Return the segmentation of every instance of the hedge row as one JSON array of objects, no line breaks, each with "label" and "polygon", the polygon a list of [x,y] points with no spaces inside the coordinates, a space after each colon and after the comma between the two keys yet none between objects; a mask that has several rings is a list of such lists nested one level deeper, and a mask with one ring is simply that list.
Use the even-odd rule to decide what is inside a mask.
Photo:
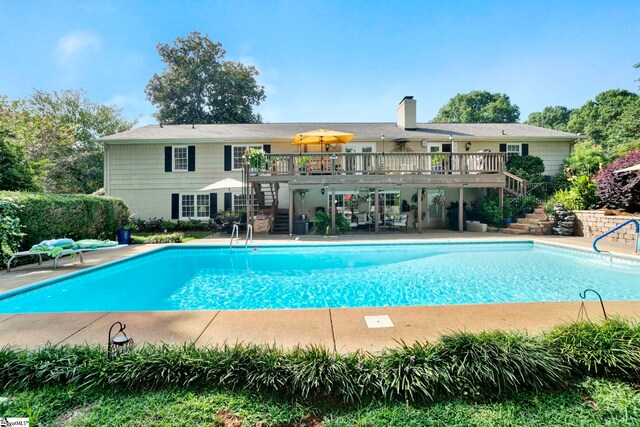
[{"label": "hedge row", "polygon": [[546,334],[533,336],[509,332],[471,333],[454,333],[434,343],[405,344],[377,355],[362,353],[339,355],[319,347],[300,348],[287,352],[266,346],[241,345],[199,348],[194,346],[147,345],[124,355],[109,359],[103,347],[75,346],[50,346],[34,351],[20,350],[6,347],[0,351],[0,384],[16,387],[36,387],[59,384],[93,388],[111,387],[144,390],[179,387],[196,389],[213,388],[246,389],[257,392],[269,392],[291,397],[349,402],[377,399],[423,402],[447,397],[462,398],[480,401],[505,397],[520,391],[539,391],[569,387],[573,382],[588,376],[616,378],[638,382],[640,370],[640,328],[637,324],[617,319],[598,324],[581,322],[561,326]]},{"label": "hedge row", "polygon": [[129,210],[122,199],[110,197],[86,195],[69,195],[19,192],[0,192],[0,200],[12,200],[18,204],[17,215],[24,234],[20,249],[27,250],[33,245],[45,240],[66,237],[76,240],[83,239],[114,239],[119,224],[128,218]]}]

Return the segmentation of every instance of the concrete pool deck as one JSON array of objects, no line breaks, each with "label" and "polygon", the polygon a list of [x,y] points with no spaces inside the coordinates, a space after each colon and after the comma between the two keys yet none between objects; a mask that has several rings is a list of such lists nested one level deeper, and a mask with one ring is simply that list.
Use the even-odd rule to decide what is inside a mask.
[{"label": "concrete pool deck", "polygon": [[[106,344],[108,327],[117,320],[127,324],[126,332],[137,342],[176,343],[194,342],[198,345],[244,342],[272,344],[289,349],[297,345],[318,344],[342,352],[361,350],[376,352],[388,347],[396,346],[399,341],[411,342],[437,339],[440,335],[461,330],[473,332],[496,329],[525,331],[535,333],[577,318],[581,302],[531,303],[398,307],[286,310],[161,311],[157,312],[104,312],[0,315],[0,343],[29,348],[36,348],[48,342],[54,344]],[[326,238],[315,236],[302,236],[294,240],[288,236],[256,236],[255,245],[274,244],[343,243],[451,241],[460,240],[534,240],[559,243],[576,247],[590,247],[591,240],[582,238],[551,236],[534,237],[510,236],[491,233],[431,232],[424,234],[350,235]],[[0,293],[5,291],[154,249],[163,245],[138,245],[115,251],[108,251],[85,254],[85,264],[80,264],[78,259],[62,258],[58,269],[54,270],[50,261],[15,268],[10,273],[0,272]],[[638,319],[640,315],[640,301],[626,302],[604,302],[607,313]],[[389,316],[394,327],[368,328],[363,316],[380,316]],[[602,245],[602,249],[640,259],[630,247]],[[588,317],[595,319],[603,317],[599,303],[590,302],[586,304]],[[200,239],[189,243],[229,245],[229,237]]]}]

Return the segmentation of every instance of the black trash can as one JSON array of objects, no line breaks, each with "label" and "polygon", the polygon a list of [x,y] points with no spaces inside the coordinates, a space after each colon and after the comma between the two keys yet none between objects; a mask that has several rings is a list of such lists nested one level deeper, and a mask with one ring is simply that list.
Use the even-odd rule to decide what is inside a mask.
[{"label": "black trash can", "polygon": [[298,235],[304,235],[308,234],[308,220],[304,220],[300,219],[301,220],[294,220],[293,227],[293,234]]}]

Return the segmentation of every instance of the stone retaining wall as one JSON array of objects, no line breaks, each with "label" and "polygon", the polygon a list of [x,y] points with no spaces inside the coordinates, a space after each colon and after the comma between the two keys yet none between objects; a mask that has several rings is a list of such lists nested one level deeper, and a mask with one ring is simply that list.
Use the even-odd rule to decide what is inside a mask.
[{"label": "stone retaining wall", "polygon": [[[640,216],[626,215],[607,215],[607,210],[584,210],[582,211],[575,211],[576,219],[574,229],[574,235],[592,238],[598,237],[615,227],[630,219],[635,219],[640,221]],[[629,225],[611,234],[602,240],[617,243],[631,243],[635,241],[635,228],[633,224]]]}]

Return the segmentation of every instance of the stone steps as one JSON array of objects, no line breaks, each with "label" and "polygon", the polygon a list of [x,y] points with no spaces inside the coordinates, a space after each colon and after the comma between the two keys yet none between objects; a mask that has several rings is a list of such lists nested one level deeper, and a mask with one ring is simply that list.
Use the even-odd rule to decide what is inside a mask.
[{"label": "stone steps", "polygon": [[554,221],[548,219],[548,217],[544,212],[542,208],[535,208],[533,213],[528,213],[525,218],[521,218],[517,219],[517,222],[509,224],[508,228],[502,229],[501,232],[507,234],[512,234],[523,235],[527,234],[536,235],[547,235],[551,234]]}]

